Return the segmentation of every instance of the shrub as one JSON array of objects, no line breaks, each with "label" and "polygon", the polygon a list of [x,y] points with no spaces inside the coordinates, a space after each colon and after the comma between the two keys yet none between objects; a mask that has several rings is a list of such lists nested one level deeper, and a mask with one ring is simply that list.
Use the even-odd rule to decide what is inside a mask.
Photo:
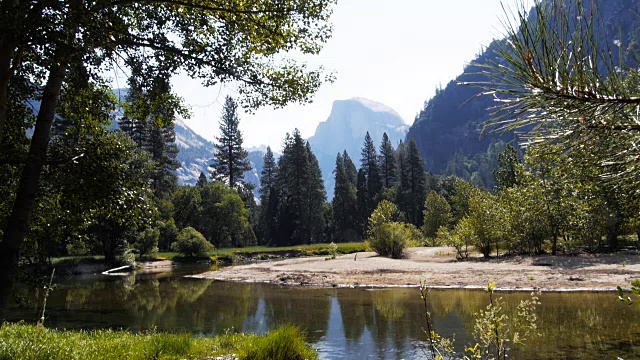
[{"label": "shrub", "polygon": [[191,227],[187,227],[180,231],[175,242],[172,246],[172,250],[178,252],[187,257],[205,257],[207,253],[214,250],[214,248],[204,237],[200,232]]},{"label": "shrub", "polygon": [[338,246],[333,242],[332,241],[329,245],[329,254],[331,257],[331,259],[336,259],[338,251]]},{"label": "shrub", "polygon": [[376,229],[384,224],[394,221],[396,216],[398,212],[397,206],[393,203],[386,200],[382,200],[378,205],[374,211],[370,216],[368,222],[368,232],[370,237]]},{"label": "shrub", "polygon": [[393,258],[400,258],[404,255],[404,251],[409,242],[416,242],[414,227],[408,225],[400,222],[393,222],[394,218],[398,212],[396,205],[383,199],[369,218],[368,241],[369,247],[381,256],[389,256]]},{"label": "shrub", "polygon": [[403,257],[405,248],[410,241],[416,241],[412,238],[413,234],[409,225],[404,223],[394,222],[389,222],[378,227],[372,236],[368,240],[370,246],[378,255],[387,256],[397,259]]},{"label": "shrub", "polygon": [[158,251],[158,240],[161,232],[157,229],[147,228],[141,232],[137,235],[136,240],[134,244],[134,248],[140,256],[155,256]]}]

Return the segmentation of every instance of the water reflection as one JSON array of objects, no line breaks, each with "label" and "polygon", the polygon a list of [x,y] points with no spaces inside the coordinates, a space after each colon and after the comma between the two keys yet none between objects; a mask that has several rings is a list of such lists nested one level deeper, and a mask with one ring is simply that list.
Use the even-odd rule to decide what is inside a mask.
[{"label": "water reflection", "polygon": [[[321,352],[321,356],[328,359],[355,358],[406,359],[423,357],[424,339],[424,316],[423,305],[417,289],[328,289],[288,288],[259,284],[234,284],[182,278],[178,274],[138,275],[120,278],[99,276],[67,279],[61,282],[48,300],[47,325],[60,328],[126,328],[135,331],[153,329],[201,334],[218,334],[230,328],[239,331],[262,332],[286,322],[293,322],[305,330],[310,340]],[[578,358],[582,359],[621,358],[639,358],[640,331],[634,326],[640,319],[640,310],[615,302],[615,294],[550,294],[542,294],[538,313],[542,338],[531,342],[516,358],[533,359]],[[470,343],[475,313],[488,303],[487,293],[480,291],[434,291],[430,292],[429,309],[437,331],[447,337],[455,336],[458,351]],[[24,319],[34,321],[38,318],[37,293],[22,291],[25,297],[33,299],[30,306],[12,308],[11,320]],[[500,294],[505,299],[508,313],[513,312],[519,301],[530,296],[524,293]]]}]

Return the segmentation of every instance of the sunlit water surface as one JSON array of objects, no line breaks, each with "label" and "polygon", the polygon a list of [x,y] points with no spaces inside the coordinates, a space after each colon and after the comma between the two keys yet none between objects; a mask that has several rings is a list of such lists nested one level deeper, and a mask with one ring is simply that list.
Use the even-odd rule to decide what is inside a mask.
[{"label": "sunlit water surface", "polygon": [[[60,279],[47,301],[46,326],[70,329],[120,328],[135,331],[154,329],[173,332],[188,332],[204,336],[222,333],[228,329],[246,332],[265,332],[281,323],[292,322],[304,329],[310,341],[324,359],[408,359],[425,358],[424,308],[418,288],[388,289],[320,289],[281,287],[272,285],[227,283],[184,278],[185,274],[198,273],[208,269],[200,267],[183,267],[168,273],[152,275],[133,275],[125,277],[94,275]],[[540,296],[541,303],[538,308],[540,338],[528,341],[524,349],[514,355],[521,359],[640,359],[640,309],[617,302],[614,293],[545,293]],[[456,348],[460,351],[472,341],[474,314],[488,304],[488,294],[481,291],[447,290],[431,290],[429,308],[437,332],[444,336],[455,337]],[[13,306],[10,314],[11,320],[35,321],[39,316],[42,292],[19,289],[18,294],[22,304]],[[512,311],[520,300],[531,297],[529,293],[505,293],[497,295],[504,298],[508,311]]]}]

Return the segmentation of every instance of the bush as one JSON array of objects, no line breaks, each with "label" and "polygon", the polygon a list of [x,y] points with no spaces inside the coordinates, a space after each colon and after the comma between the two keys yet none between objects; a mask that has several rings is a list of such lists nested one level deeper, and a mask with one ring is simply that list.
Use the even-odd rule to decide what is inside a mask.
[{"label": "bush", "polygon": [[389,256],[393,258],[400,258],[404,255],[404,251],[409,242],[416,242],[415,236],[415,227],[399,222],[392,221],[398,212],[396,205],[383,199],[369,218],[368,241],[368,246],[381,256]]},{"label": "bush", "polygon": [[139,233],[134,244],[134,248],[140,256],[155,256],[158,251],[158,240],[161,232],[157,229],[148,228]]},{"label": "bush", "polygon": [[385,224],[396,220],[396,216],[398,212],[397,206],[393,203],[386,200],[382,200],[378,205],[374,211],[370,216],[368,222],[368,233],[370,237],[375,232],[377,228]]},{"label": "bush", "polygon": [[403,257],[405,248],[406,248],[409,242],[414,241],[411,227],[406,224],[397,222],[389,222],[378,227],[372,236],[368,240],[369,245],[378,255],[387,256],[397,259]]},{"label": "bush", "polygon": [[207,253],[214,250],[214,248],[204,237],[200,232],[191,227],[187,227],[180,231],[175,242],[172,246],[172,250],[178,252],[187,257],[203,257],[207,256]]},{"label": "bush", "polygon": [[307,345],[301,332],[296,326],[290,325],[284,325],[281,327],[272,331],[266,336],[259,338],[248,347],[240,354],[239,358],[245,360],[296,360],[317,359],[317,354]]}]

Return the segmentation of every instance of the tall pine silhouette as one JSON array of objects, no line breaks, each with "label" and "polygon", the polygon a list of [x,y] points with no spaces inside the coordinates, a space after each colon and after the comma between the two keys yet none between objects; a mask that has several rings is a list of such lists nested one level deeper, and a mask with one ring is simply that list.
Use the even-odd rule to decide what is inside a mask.
[{"label": "tall pine silhouette", "polygon": [[348,156],[346,158],[338,152],[336,159],[336,166],[334,172],[335,179],[334,194],[332,205],[336,232],[335,236],[338,241],[357,241],[361,240],[361,231],[358,225],[357,200],[357,192],[355,182],[350,179],[346,169],[352,167],[355,173],[355,167]]},{"label": "tall pine silhouette", "polygon": [[380,170],[384,188],[390,188],[396,185],[397,181],[397,176],[396,169],[397,165],[396,158],[396,154],[392,144],[386,132],[384,132],[380,148],[380,154],[379,158],[380,166]]},{"label": "tall pine silhouette", "polygon": [[276,243],[280,245],[304,244],[320,241],[324,230],[323,204],[326,196],[319,166],[316,158],[311,151],[310,147],[296,128],[292,135],[287,134],[282,154],[278,162],[277,186],[279,190],[278,205],[278,227],[276,239]]},{"label": "tall pine silhouette", "polygon": [[424,161],[420,155],[415,141],[411,138],[406,145],[401,143],[398,148],[399,165],[400,175],[400,185],[398,190],[397,203],[400,210],[406,214],[408,222],[420,227],[423,222],[422,212],[427,194],[427,177],[424,166]]},{"label": "tall pine silhouette", "polygon": [[358,191],[358,200],[360,216],[366,221],[376,206],[383,188],[382,180],[378,163],[378,157],[375,146],[368,131],[365,138],[361,154],[361,166],[360,170],[363,174],[358,174],[358,181],[357,185]]},{"label": "tall pine silhouette", "polygon": [[267,146],[267,150],[263,158],[263,167],[260,180],[260,200],[261,204],[259,226],[260,240],[262,244],[269,244],[273,241],[276,234],[276,230],[278,210],[278,200],[279,190],[277,186],[278,167],[271,148]]},{"label": "tall pine silhouette", "polygon": [[229,96],[227,96],[225,102],[221,119],[219,123],[220,127],[220,136],[216,138],[214,157],[211,164],[212,172],[211,171],[212,178],[222,181],[226,181],[230,188],[234,188],[238,182],[242,181],[244,172],[252,169],[248,160],[248,153],[242,148],[243,138],[239,128],[239,120],[236,102]]}]

